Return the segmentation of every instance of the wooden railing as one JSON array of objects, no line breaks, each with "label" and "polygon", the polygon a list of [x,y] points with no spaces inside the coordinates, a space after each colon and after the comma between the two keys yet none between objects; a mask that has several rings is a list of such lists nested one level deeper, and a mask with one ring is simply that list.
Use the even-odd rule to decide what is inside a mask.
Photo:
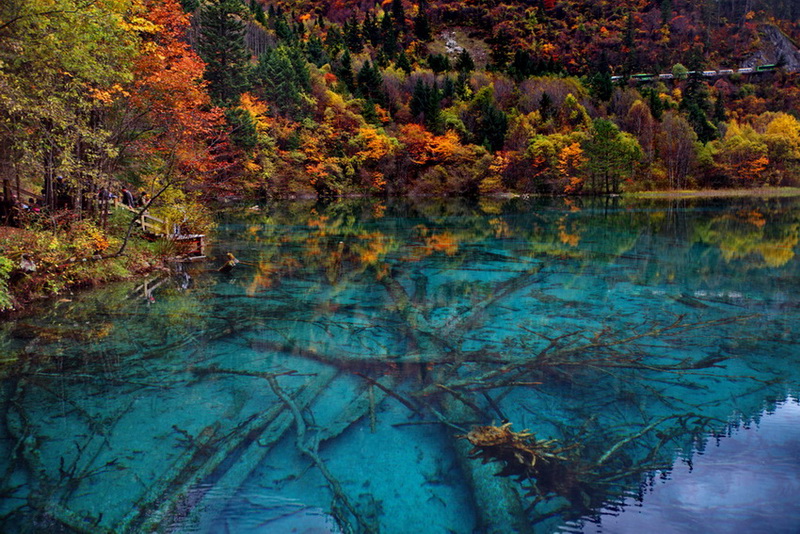
[{"label": "wooden railing", "polygon": [[22,201],[27,201],[31,198],[38,200],[42,200],[42,195],[26,189],[21,187],[12,186],[12,190],[16,191],[17,198]]},{"label": "wooden railing", "polygon": [[[144,232],[151,235],[161,237],[171,237],[179,234],[179,227],[176,225],[171,225],[168,221],[154,216],[145,211],[139,217],[137,221]],[[119,203],[117,207],[124,209],[133,213],[139,213],[139,209],[129,206],[125,204]]]},{"label": "wooden railing", "polygon": [[[190,259],[200,259],[205,257],[204,249],[205,245],[205,234],[181,234],[180,225],[174,224],[169,221],[154,216],[145,211],[139,217],[137,221],[145,234],[155,237],[169,239],[179,243],[186,243],[191,247],[186,254]],[[138,214],[140,210],[121,203],[116,206],[131,212]]]}]

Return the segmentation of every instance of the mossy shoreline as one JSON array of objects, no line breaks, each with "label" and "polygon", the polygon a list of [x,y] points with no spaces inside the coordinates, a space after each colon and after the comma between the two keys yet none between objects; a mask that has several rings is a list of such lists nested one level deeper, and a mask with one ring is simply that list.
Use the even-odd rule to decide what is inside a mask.
[{"label": "mossy shoreline", "polygon": [[760,188],[730,189],[688,190],[669,190],[647,191],[632,193],[624,193],[623,198],[664,199],[697,198],[730,198],[741,197],[764,198],[787,197],[796,197],[800,196],[800,188],[796,187],[777,187],[773,188],[765,187]]},{"label": "mossy shoreline", "polygon": [[[125,214],[114,215],[105,231],[89,220],[78,220],[56,225],[45,225],[36,220],[25,228],[0,227],[0,258],[2,262],[0,274],[0,320],[25,315],[33,303],[52,298],[64,298],[77,290],[99,286],[112,282],[135,278],[154,271],[166,269],[166,260],[172,252],[167,244],[147,241],[138,235],[131,236],[124,254],[115,254],[122,242],[127,223]],[[23,256],[29,260],[33,268],[23,268]]]}]

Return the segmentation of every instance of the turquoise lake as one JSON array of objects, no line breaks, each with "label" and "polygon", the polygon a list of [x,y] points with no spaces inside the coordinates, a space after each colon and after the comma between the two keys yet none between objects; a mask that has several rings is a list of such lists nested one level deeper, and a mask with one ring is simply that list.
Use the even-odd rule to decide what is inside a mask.
[{"label": "turquoise lake", "polygon": [[[219,210],[207,262],[176,265],[173,270],[44,303],[29,316],[0,323],[0,525],[1,532],[180,533],[503,533],[518,532],[657,533],[798,532],[800,478],[800,203],[797,199],[611,200],[396,201],[291,202]],[[218,272],[227,251],[242,261],[228,273]]]}]

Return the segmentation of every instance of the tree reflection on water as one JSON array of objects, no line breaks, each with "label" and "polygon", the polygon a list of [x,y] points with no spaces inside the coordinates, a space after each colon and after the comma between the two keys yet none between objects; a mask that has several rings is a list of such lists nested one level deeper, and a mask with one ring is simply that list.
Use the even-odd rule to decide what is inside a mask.
[{"label": "tree reflection on water", "polygon": [[[306,526],[327,518],[332,530],[400,532],[412,521],[425,521],[433,531],[552,531],[576,521],[595,520],[671,469],[677,456],[689,459],[710,437],[747,423],[797,390],[797,244],[800,216],[793,200],[680,203],[627,203],[618,199],[513,201],[287,203],[221,213],[216,255],[231,251],[242,263],[225,275],[205,265],[161,278],[87,293],[4,326],[4,472],[0,518],[9,533],[52,524],[79,531],[242,531],[241,516],[255,517],[263,529],[293,520]],[[491,440],[462,439],[480,426]]]}]

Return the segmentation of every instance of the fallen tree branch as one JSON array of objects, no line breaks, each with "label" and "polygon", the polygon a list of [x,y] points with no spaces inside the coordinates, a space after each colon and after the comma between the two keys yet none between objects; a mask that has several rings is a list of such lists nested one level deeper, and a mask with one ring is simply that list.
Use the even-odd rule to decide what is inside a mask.
[{"label": "fallen tree branch", "polygon": [[[317,452],[309,446],[306,440],[306,425],[299,408],[291,398],[280,388],[275,377],[271,375],[267,380],[274,393],[280,398],[293,415],[297,434],[296,447],[312,461],[326,479],[336,499],[341,502],[350,514],[355,517],[359,527],[359,531],[367,533],[376,532],[361,516],[347,497],[340,483],[333,475]],[[338,517],[340,521],[346,524],[346,518]]]}]

